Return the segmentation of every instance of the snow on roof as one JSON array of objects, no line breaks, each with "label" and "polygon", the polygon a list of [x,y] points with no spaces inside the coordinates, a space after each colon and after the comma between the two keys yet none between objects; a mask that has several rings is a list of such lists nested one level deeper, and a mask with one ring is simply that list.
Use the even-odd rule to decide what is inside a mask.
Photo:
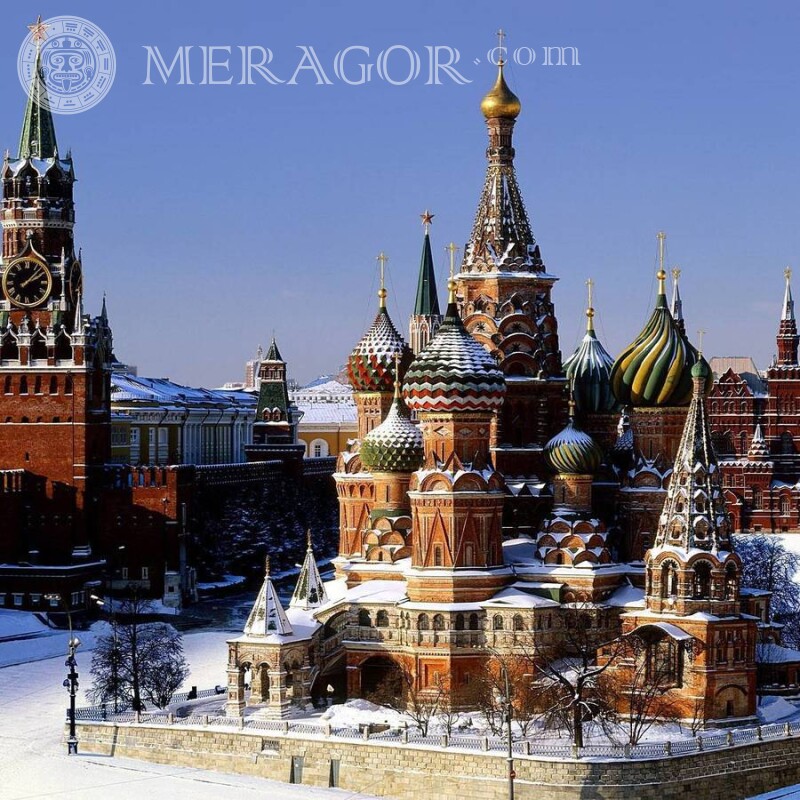
[{"label": "snow on roof", "polygon": [[537,545],[535,540],[528,537],[520,537],[503,542],[503,554],[505,562],[511,564],[515,564],[528,563],[541,560],[536,557]]},{"label": "snow on roof", "polygon": [[616,590],[605,602],[610,606],[626,608],[643,608],[645,605],[645,594],[644,590],[627,583]]},{"label": "snow on roof", "polygon": [[790,648],[772,643],[757,643],[756,650],[757,662],[771,664],[800,662],[800,651]]},{"label": "snow on roof", "polygon": [[357,410],[355,404],[351,402],[336,403],[330,402],[304,402],[300,400],[295,402],[298,408],[303,414],[302,425],[328,423],[357,425]]},{"label": "snow on roof", "polygon": [[685,641],[693,639],[693,637],[681,628],[673,624],[664,622],[649,622],[640,627],[656,627],[663,631],[672,638],[679,641]]},{"label": "snow on roof", "polygon": [[214,405],[241,406],[254,409],[257,403],[257,397],[254,393],[234,390],[195,388],[177,384],[166,378],[148,378],[124,372],[111,372],[111,399],[113,403],[136,402],[145,402],[162,404],[171,403],[182,406],[189,405]]},{"label": "snow on roof", "polygon": [[524,583],[517,582],[512,586],[502,590],[487,601],[483,602],[481,605],[487,608],[500,608],[504,607],[523,608],[552,607],[558,607],[560,604],[556,601],[531,592],[524,589]]},{"label": "snow on roof", "polygon": [[709,365],[717,380],[730,369],[736,374],[743,379],[755,396],[760,397],[766,397],[766,388],[754,360],[750,357],[728,356],[730,357],[712,357]]}]

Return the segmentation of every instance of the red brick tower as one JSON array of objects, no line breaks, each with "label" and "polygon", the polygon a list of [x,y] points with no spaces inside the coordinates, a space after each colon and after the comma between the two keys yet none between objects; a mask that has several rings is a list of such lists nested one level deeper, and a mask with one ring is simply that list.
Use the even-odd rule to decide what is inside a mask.
[{"label": "red brick tower", "polygon": [[[754,715],[756,706],[755,673],[756,618],[740,614],[741,561],[733,551],[729,517],[726,511],[718,462],[712,446],[705,399],[710,369],[702,358],[692,369],[693,394],[653,548],[646,555],[647,582],[645,611],[622,614],[623,633],[643,643],[635,658],[646,659],[648,678],[663,684],[663,688],[678,704],[680,717],[707,720]],[[633,662],[622,658],[618,670],[623,683]]]},{"label": "red brick tower", "polygon": [[63,564],[78,556],[86,556],[96,533],[97,500],[103,464],[108,460],[110,443],[110,364],[112,357],[112,338],[104,303],[101,315],[92,319],[83,312],[81,264],[74,243],[73,163],[70,155],[59,155],[52,115],[49,111],[45,83],[37,60],[16,158],[5,157],[2,169],[3,194],[2,253],[0,267],[0,419],[4,428],[0,441],[0,464],[5,469],[24,469],[39,498],[25,520],[13,552],[3,556]]},{"label": "red brick tower", "polygon": [[522,105],[506,84],[501,61],[495,85],[480,104],[488,129],[487,172],[471,235],[465,249],[461,270],[457,276],[459,308],[467,330],[496,357],[505,376],[509,377],[506,398],[499,415],[499,425],[493,425],[492,445],[499,471],[525,479],[542,470],[541,448],[565,424],[566,406],[557,321],[550,293],[557,278],[547,271],[531,229],[515,173],[512,133]]},{"label": "red brick tower", "polygon": [[794,311],[794,306],[791,288],[791,269],[787,267],[785,273],[786,286],[777,341],[778,354],[777,361],[780,366],[796,366],[798,362],[798,334]]}]

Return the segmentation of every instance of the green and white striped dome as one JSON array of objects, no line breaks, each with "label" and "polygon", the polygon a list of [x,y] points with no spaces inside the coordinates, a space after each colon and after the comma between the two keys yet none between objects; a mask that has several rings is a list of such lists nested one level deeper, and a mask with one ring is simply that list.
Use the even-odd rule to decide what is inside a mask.
[{"label": "green and white striped dome", "polygon": [[422,434],[418,426],[411,421],[407,407],[401,397],[397,395],[384,421],[365,436],[361,444],[360,453],[363,466],[371,472],[413,472],[421,467],[423,459],[423,443]]}]

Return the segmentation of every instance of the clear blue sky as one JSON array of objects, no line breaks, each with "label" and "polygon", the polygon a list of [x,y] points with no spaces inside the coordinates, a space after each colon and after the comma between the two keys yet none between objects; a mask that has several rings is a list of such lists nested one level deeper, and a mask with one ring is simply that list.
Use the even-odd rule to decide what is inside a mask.
[{"label": "clear blue sky", "polygon": [[[537,53],[536,64],[510,67],[509,81],[524,105],[515,136],[518,177],[548,270],[561,278],[554,295],[565,357],[582,334],[585,278],[596,279],[599,334],[614,355],[637,333],[652,304],[656,231],[667,230],[669,265],[680,264],[687,328],[706,328],[706,354],[752,354],[763,368],[773,353],[785,265],[797,266],[800,297],[800,116],[798,112],[800,8],[796,2],[433,2],[165,2],[109,2],[105,0],[6,7],[0,37],[1,144],[15,150],[25,98],[16,78],[17,50],[32,17],[74,14],[93,20],[111,37],[118,58],[116,83],[106,100],[85,113],[56,118],[61,149],[72,146],[77,172],[77,241],[83,246],[88,306],[95,314],[106,290],[119,359],[139,365],[140,373],[209,386],[241,378],[243,361],[275,331],[291,373],[303,381],[340,365],[375,313],[375,255],[383,248],[390,256],[390,313],[406,332],[422,241],[418,213],[427,207],[436,213],[432,233],[442,289],[446,242],[467,240],[484,175],[485,127],[477,105],[495,76],[485,57],[499,26],[509,31],[508,47],[531,46]],[[313,46],[334,85],[319,86],[304,72],[296,85],[145,86],[146,44],[171,57],[179,45],[261,45],[274,50],[274,72],[287,79],[300,61],[299,45]],[[458,47],[467,84],[392,86],[378,79],[365,86],[346,86],[333,75],[334,55],[349,44],[369,46],[373,61],[381,49],[400,43],[425,55],[425,44]],[[578,47],[581,67],[541,66],[543,45]]]}]

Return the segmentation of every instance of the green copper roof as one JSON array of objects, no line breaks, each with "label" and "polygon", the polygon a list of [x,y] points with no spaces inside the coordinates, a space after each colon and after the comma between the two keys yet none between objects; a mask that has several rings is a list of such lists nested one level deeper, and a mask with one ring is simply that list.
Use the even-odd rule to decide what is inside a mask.
[{"label": "green copper roof", "polygon": [[593,328],[587,331],[581,343],[574,353],[564,362],[563,367],[567,377],[572,386],[575,403],[580,413],[607,413],[617,408],[617,402],[611,387],[610,374],[614,361],[597,338]]},{"label": "green copper roof", "polygon": [[55,157],[57,149],[57,142],[54,124],[47,97],[47,91],[43,72],[41,66],[41,54],[37,53],[34,72],[29,92],[20,139],[18,153],[18,158],[34,157],[43,159]]},{"label": "green copper roof", "polygon": [[281,412],[281,419],[285,422],[289,404],[289,399],[285,382],[262,380],[260,388],[256,416],[256,421],[262,421],[264,410],[273,411],[277,409]]},{"label": "green copper roof", "polygon": [[414,310],[414,315],[421,316],[441,316],[436,286],[434,266],[432,255],[429,232],[425,231]]},{"label": "green copper roof", "polygon": [[283,362],[283,360],[277,346],[276,341],[274,336],[273,336],[269,349],[264,359],[266,361],[278,361]]}]

